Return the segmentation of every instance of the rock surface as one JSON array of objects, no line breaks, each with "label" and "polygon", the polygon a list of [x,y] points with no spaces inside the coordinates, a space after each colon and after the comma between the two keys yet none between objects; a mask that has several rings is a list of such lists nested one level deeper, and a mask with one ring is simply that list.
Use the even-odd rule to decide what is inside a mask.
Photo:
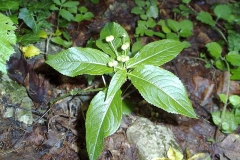
[{"label": "rock surface", "polygon": [[129,142],[135,144],[138,150],[138,155],[140,160],[151,160],[155,158],[160,158],[167,157],[166,154],[170,146],[171,146],[179,151],[179,147],[176,141],[175,141],[173,132],[168,128],[162,125],[157,125],[145,118],[141,118],[139,117],[133,124],[133,125],[128,128],[127,133],[127,138]]}]

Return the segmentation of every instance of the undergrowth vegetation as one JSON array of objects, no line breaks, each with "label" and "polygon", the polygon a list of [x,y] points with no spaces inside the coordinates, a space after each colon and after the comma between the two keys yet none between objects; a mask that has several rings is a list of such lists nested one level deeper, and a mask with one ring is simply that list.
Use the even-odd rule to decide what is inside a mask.
[{"label": "undergrowth vegetation", "polygon": [[[161,19],[157,0],[135,0],[136,5],[130,12],[139,16],[133,40],[130,39],[128,34],[124,28],[118,24],[113,22],[106,23],[104,27],[101,31],[94,48],[88,47],[71,47],[73,43],[67,29],[71,23],[79,23],[84,20],[89,20],[95,16],[85,6],[81,6],[78,1],[58,0],[47,0],[31,1],[27,2],[23,0],[13,1],[0,0],[1,5],[0,8],[0,48],[0,71],[7,75],[6,66],[6,62],[14,51],[12,45],[17,45],[21,50],[26,58],[30,58],[41,53],[33,44],[43,40],[47,40],[47,45],[51,42],[61,46],[66,50],[55,54],[48,54],[47,49],[43,53],[47,55],[46,63],[62,74],[72,77],[83,75],[102,76],[105,87],[94,90],[85,90],[84,92],[99,91],[91,102],[86,115],[86,140],[88,153],[90,159],[97,159],[102,150],[104,138],[112,134],[119,128],[122,116],[122,85],[128,80],[139,92],[146,101],[155,106],[163,109],[168,112],[172,113],[181,114],[193,118],[197,117],[193,109],[184,86],[180,80],[174,74],[159,67],[165,63],[170,61],[178,55],[182,50],[191,46],[187,38],[193,35],[193,31],[194,23],[187,17],[194,16],[201,23],[210,27],[214,30],[218,32],[222,39],[218,41],[206,44],[207,52],[201,54],[199,58],[206,62],[206,67],[210,67],[232,74],[228,80],[228,88],[226,92],[218,95],[220,100],[224,105],[223,109],[216,112],[211,113],[213,121],[224,133],[230,133],[234,131],[240,123],[240,97],[237,95],[229,95],[230,80],[240,80],[240,35],[239,31],[240,19],[239,11],[240,7],[240,3],[218,4],[212,6],[213,15],[206,11],[198,12],[191,8],[190,1],[184,0],[173,12],[178,15],[179,19]],[[155,41],[143,46],[141,42],[143,36],[154,36],[161,40]],[[82,90],[73,90],[70,95],[79,94],[83,92]],[[106,84],[104,77],[111,77],[110,83]],[[51,16],[57,17],[53,23],[48,20]],[[227,48],[227,52],[223,52],[223,47]],[[95,4],[99,2],[96,0],[91,0]]]}]

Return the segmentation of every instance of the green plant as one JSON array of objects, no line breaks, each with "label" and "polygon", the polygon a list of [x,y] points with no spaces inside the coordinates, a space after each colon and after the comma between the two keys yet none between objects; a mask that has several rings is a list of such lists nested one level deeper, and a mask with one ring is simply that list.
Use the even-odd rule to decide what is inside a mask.
[{"label": "green plant", "polygon": [[135,14],[140,16],[140,20],[138,20],[136,29],[135,33],[135,37],[143,36],[144,35],[151,36],[155,35],[156,36],[162,37],[165,36],[158,32],[155,32],[153,29],[156,25],[157,24],[154,19],[158,18],[159,12],[157,5],[157,1],[155,0],[146,0],[148,1],[142,0],[135,0],[136,6],[132,8],[131,13]]},{"label": "green plant", "polygon": [[[230,133],[237,129],[238,125],[240,124],[240,120],[239,115],[240,117],[239,111],[240,97],[236,95],[233,95],[229,97],[230,79],[229,77],[227,84],[227,89],[226,94],[220,94],[219,96],[220,100],[224,103],[224,106],[222,111],[212,112],[211,115],[212,113],[213,122],[220,127],[221,130],[226,133]],[[240,56],[237,51],[232,51],[228,53],[224,58],[222,55],[222,50],[221,46],[217,43],[215,42],[211,42],[206,45],[211,57],[213,58],[213,61],[210,61],[211,65],[215,65],[218,69],[223,70],[224,70],[230,73],[231,72],[230,63],[231,65],[232,66],[240,66]],[[226,111],[228,105],[229,105],[228,101],[229,101],[233,108],[230,112]],[[236,73],[231,76],[231,79],[239,78],[239,74],[236,75]],[[235,71],[235,69],[232,70]]]},{"label": "green plant", "polygon": [[[90,20],[94,15],[90,12],[88,12],[88,9],[84,6],[78,8],[79,2],[77,1],[59,0],[53,0],[54,4],[51,5],[50,10],[59,12],[58,13],[57,24],[57,29],[59,28],[59,24],[61,19],[59,18],[61,17],[69,22],[72,21],[79,22],[83,20]],[[66,23],[65,20],[64,23]]]},{"label": "green plant", "polygon": [[118,128],[120,124],[122,116],[122,110],[121,87],[127,79],[135,86],[146,101],[168,112],[173,113],[182,114],[192,118],[196,118],[196,116],[187,95],[185,88],[179,79],[171,73],[159,67],[157,67],[171,60],[181,52],[185,45],[180,42],[175,40],[163,40],[150,43],[145,46],[133,57],[129,57],[128,55],[130,48],[130,39],[126,31],[119,25],[115,23],[107,23],[102,30],[100,34],[100,38],[96,41],[96,44],[102,51],[90,48],[72,47],[57,54],[48,56],[46,63],[62,74],[73,77],[84,74],[94,75],[113,74],[110,84],[105,89],[101,91],[92,99],[86,115],[86,135],[87,149],[90,159],[97,159],[102,149],[104,136],[106,137],[114,133]]},{"label": "green plant", "polygon": [[178,7],[173,9],[172,11],[175,13],[177,13],[177,17],[179,15],[183,17],[187,17],[191,14],[194,14],[194,10],[191,8],[189,4],[191,0],[182,0],[182,1],[181,5],[180,3]]},{"label": "green plant", "polygon": [[[160,20],[158,23],[162,28],[163,33],[167,35],[164,37],[168,39],[172,39],[179,40],[181,38],[185,38],[190,36],[192,35],[193,25],[192,21],[186,19],[179,22],[171,19],[166,19],[168,20]],[[185,49],[186,48],[190,47],[190,43],[186,41],[184,41],[185,45]]]},{"label": "green plant", "polygon": [[0,10],[0,11],[5,12],[6,15],[17,25],[18,25],[18,30],[16,30],[17,40],[18,43],[22,45],[28,45],[28,44],[40,41],[39,33],[44,29],[51,29],[51,24],[47,22],[47,19],[50,14],[48,5],[49,6],[50,6],[52,2],[47,0],[31,1],[25,1],[21,0],[13,1],[0,0],[1,5]]},{"label": "green plant", "polygon": [[225,94],[219,94],[220,101],[221,100],[224,104],[224,106],[228,106],[228,105],[232,107],[232,110],[230,111],[223,110],[222,112],[220,111],[210,113],[212,114],[213,121],[216,125],[220,126],[220,129],[225,133],[231,133],[237,129],[240,124],[240,96],[235,95],[231,95],[228,99],[228,96]]},{"label": "green plant", "polygon": [[10,55],[14,53],[14,50],[12,46],[10,45],[15,45],[16,43],[16,39],[15,30],[16,28],[10,18],[0,13],[0,46],[1,50],[0,57],[0,71],[6,74],[7,73],[6,66],[6,61],[9,60]]},{"label": "green plant", "polygon": [[[158,18],[159,14],[159,10],[157,6],[157,1],[155,0],[150,0],[146,1],[142,0],[135,0],[136,6],[132,8],[131,13],[135,14],[140,16],[140,20],[138,20],[135,35],[136,38],[137,36],[136,42],[133,44],[132,51],[133,54],[137,53],[141,48],[142,47],[141,38],[138,38],[145,35],[150,36],[156,36],[162,38],[172,39],[179,40],[179,39],[184,37],[184,38],[188,37],[192,35],[193,23],[189,20],[183,20],[179,22],[171,19],[165,20],[161,20],[157,23],[155,19]],[[161,26],[162,30],[162,32],[158,31],[154,31],[156,30],[154,29],[157,25]],[[186,41],[185,42],[185,48],[189,47],[190,43]]]},{"label": "green plant", "polygon": [[65,32],[60,31],[59,28],[67,28],[67,27],[71,21],[78,22],[78,23],[84,20],[89,20],[94,16],[92,12],[88,12],[88,9],[84,6],[78,7],[79,3],[78,1],[58,0],[53,0],[54,4],[51,5],[50,10],[57,12],[57,28],[55,34],[52,34],[51,41],[62,46],[66,48],[68,48],[72,45],[72,41],[70,39],[69,35]]}]

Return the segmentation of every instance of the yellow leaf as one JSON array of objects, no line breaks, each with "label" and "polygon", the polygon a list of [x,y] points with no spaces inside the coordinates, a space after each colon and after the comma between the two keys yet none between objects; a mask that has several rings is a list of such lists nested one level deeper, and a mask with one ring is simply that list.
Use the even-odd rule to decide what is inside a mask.
[{"label": "yellow leaf", "polygon": [[30,58],[34,56],[39,55],[41,51],[36,47],[31,44],[32,45],[29,45],[25,47],[21,47],[20,49],[23,53],[26,58]]},{"label": "yellow leaf", "polygon": [[62,33],[58,28],[55,32],[55,36],[60,36]]},{"label": "yellow leaf", "polygon": [[209,154],[207,153],[200,153],[196,154],[187,160],[211,160],[211,158]]},{"label": "yellow leaf", "polygon": [[170,147],[167,153],[168,158],[172,160],[182,160],[183,158],[183,154],[175,149],[171,147]]},{"label": "yellow leaf", "polygon": [[39,37],[42,38],[46,39],[48,36],[47,37],[47,32],[43,30],[40,30],[38,34]]},{"label": "yellow leaf", "polygon": [[150,159],[153,160],[172,160],[168,158],[152,158],[154,159]]}]

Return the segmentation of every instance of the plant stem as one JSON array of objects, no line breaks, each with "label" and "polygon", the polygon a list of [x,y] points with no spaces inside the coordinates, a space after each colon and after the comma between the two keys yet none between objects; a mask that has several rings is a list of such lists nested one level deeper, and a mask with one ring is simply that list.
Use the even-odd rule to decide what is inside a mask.
[{"label": "plant stem", "polygon": [[218,32],[223,38],[226,43],[228,43],[228,42],[225,36],[221,30],[217,27],[215,25],[214,30],[215,28]]},{"label": "plant stem", "polygon": [[98,88],[94,89],[87,89],[83,90],[75,89],[73,90],[68,93],[64,94],[64,95],[59,97],[55,99],[50,101],[50,106],[56,102],[57,101],[65,98],[69,96],[80,94],[90,92],[95,92],[100,91],[105,89],[103,88]]},{"label": "plant stem", "polygon": [[[224,114],[225,114],[228,102],[229,91],[230,87],[230,79],[228,76],[227,88],[226,95],[227,99],[225,104],[224,105],[223,110],[221,114],[221,125],[224,119]],[[222,58],[226,64],[228,73],[230,73],[230,68],[228,63],[225,58]]]},{"label": "plant stem", "polygon": [[110,43],[116,55],[116,57],[118,57],[118,53],[115,48],[112,42],[112,40]]}]

